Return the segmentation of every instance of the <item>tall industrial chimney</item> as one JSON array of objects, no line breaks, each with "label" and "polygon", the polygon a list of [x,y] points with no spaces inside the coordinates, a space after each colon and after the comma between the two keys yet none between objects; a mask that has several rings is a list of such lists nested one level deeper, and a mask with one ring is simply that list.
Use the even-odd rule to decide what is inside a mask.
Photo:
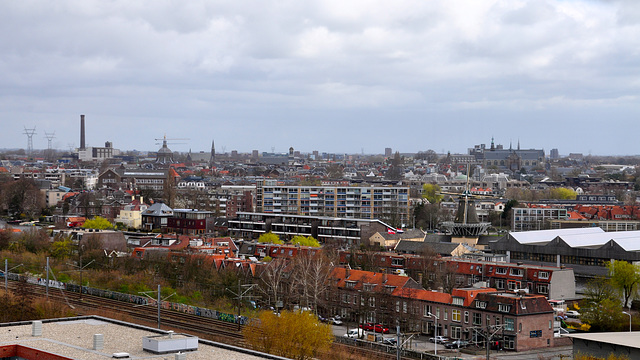
[{"label": "tall industrial chimney", "polygon": [[80,148],[81,150],[85,150],[85,118],[84,120],[85,115],[80,115],[81,119],[80,139]]}]

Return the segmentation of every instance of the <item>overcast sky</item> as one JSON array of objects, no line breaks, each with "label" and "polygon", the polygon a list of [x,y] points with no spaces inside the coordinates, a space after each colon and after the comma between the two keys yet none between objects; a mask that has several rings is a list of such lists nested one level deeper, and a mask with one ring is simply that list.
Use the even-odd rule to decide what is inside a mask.
[{"label": "overcast sky", "polygon": [[168,147],[180,151],[208,151],[214,139],[217,151],[286,151],[291,146],[303,152],[383,153],[385,146],[404,153],[430,149],[440,152],[464,153],[476,144],[521,144],[521,148],[558,148],[561,153],[640,155],[640,1],[555,0],[418,0],[414,1],[292,0],[89,1],[0,1],[0,148],[27,148],[26,128],[35,128],[34,149],[47,148],[45,133],[55,133],[54,148],[67,149],[79,146],[80,113],[86,115],[87,145],[102,146],[109,140],[118,149],[157,150],[155,138],[189,138]]}]

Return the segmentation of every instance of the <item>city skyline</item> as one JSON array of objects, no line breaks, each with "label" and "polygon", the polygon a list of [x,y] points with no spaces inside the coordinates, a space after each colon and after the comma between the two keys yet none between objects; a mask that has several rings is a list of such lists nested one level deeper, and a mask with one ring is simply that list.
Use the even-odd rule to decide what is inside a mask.
[{"label": "city skyline", "polygon": [[3,34],[0,64],[0,148],[27,148],[25,129],[36,128],[33,149],[47,149],[46,134],[55,133],[52,148],[63,150],[79,146],[80,113],[86,116],[86,146],[103,146],[107,140],[120,150],[156,151],[156,138],[189,138],[184,144],[168,145],[173,151],[208,151],[214,139],[217,151],[268,152],[286,153],[289,147],[302,152],[381,154],[387,146],[404,154],[431,149],[439,153],[464,153],[476,144],[520,144],[522,149],[559,149],[561,154],[638,155],[634,130],[640,110],[638,82],[640,5],[632,1],[560,0],[539,1],[525,0],[358,2],[345,3],[336,1],[236,3],[200,1],[188,3],[64,1],[54,3],[10,2],[0,4]]}]

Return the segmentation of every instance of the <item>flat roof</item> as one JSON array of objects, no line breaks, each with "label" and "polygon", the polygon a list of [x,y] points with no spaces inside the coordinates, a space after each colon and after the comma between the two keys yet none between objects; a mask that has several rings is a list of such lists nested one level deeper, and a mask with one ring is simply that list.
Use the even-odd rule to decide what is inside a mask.
[{"label": "flat roof", "polygon": [[[45,352],[64,358],[83,360],[95,360],[112,359],[113,353],[128,353],[131,359],[144,359],[173,358],[173,354],[165,354],[161,356],[143,350],[143,337],[156,336],[167,333],[166,331],[96,316],[88,316],[75,318],[42,320],[42,336],[32,337],[32,322],[8,323],[0,324],[0,348],[17,345],[22,347]],[[186,352],[187,359],[194,360],[218,359],[222,360],[247,359],[285,359],[274,356],[215,342],[199,340],[198,350]],[[103,334],[104,344],[102,350],[93,350],[93,334]]]},{"label": "flat roof", "polygon": [[572,338],[611,344],[633,348],[640,349],[640,331],[636,331],[634,332],[615,332],[593,333],[580,333],[568,334],[562,336]]}]

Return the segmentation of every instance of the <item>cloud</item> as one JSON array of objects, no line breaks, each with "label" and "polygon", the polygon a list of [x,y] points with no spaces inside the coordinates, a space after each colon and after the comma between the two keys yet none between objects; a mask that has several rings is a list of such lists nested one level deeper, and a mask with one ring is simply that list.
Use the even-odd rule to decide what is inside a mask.
[{"label": "cloud", "polygon": [[[269,149],[273,142],[314,146],[320,151],[359,152],[363,146],[382,149],[389,146],[410,152],[430,148],[463,152],[475,143],[487,142],[487,133],[468,132],[457,142],[431,137],[428,143],[415,135],[432,127],[446,133],[446,124],[458,122],[457,128],[483,124],[507,134],[514,118],[527,118],[527,113],[543,113],[557,126],[561,119],[585,119],[584,111],[605,115],[614,106],[625,110],[614,112],[623,125],[638,113],[640,46],[638,16],[640,6],[634,1],[553,0],[367,1],[186,1],[58,1],[51,3],[27,0],[0,3],[0,53],[0,119],[9,125],[0,137],[0,147],[24,147],[23,126],[58,127],[62,144],[76,142],[78,115],[83,112],[100,124],[96,137],[109,134],[116,147],[154,150],[153,138],[172,131],[193,139],[191,147],[205,150],[212,139],[238,150]],[[337,128],[363,132],[347,141],[326,137],[320,142],[304,141],[304,135],[329,119],[338,119]],[[380,136],[390,119],[406,134],[395,139]],[[555,147],[570,146],[575,152],[584,151],[584,142],[565,138]],[[612,153],[619,142],[600,143],[592,150]],[[579,124],[591,128],[604,120],[589,116]],[[545,134],[534,129],[529,134]],[[374,147],[367,139],[377,139]]]}]

